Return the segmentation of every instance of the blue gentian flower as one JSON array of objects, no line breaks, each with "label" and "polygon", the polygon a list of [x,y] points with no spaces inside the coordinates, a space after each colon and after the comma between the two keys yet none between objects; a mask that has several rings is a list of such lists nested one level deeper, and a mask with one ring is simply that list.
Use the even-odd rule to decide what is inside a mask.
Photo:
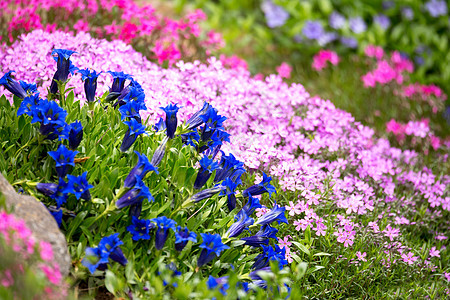
[{"label": "blue gentian flower", "polygon": [[141,123],[141,118],[139,113],[139,109],[140,110],[144,109],[142,108],[140,103],[136,101],[130,101],[125,104],[119,108],[119,110],[121,114],[121,119],[122,121],[126,119],[127,118],[133,118],[140,123]]},{"label": "blue gentian flower", "polygon": [[4,86],[6,89],[19,98],[24,99],[27,95],[27,93],[19,82],[15,80],[11,77],[11,73],[16,71],[12,70],[4,74],[2,78],[0,78],[0,84]]},{"label": "blue gentian flower", "polygon": [[276,190],[274,186],[270,184],[270,183],[272,179],[263,172],[263,181],[258,184],[252,186],[243,191],[243,196],[246,197],[250,194],[254,196],[260,195],[264,193],[269,193],[269,197],[270,197],[272,193],[276,193]]},{"label": "blue gentian flower", "polygon": [[199,189],[203,187],[210,177],[213,171],[217,169],[218,167],[218,163],[209,158],[207,157],[209,156],[204,156],[199,162],[201,167],[199,171],[198,172],[196,179],[194,183],[194,189]]},{"label": "blue gentian flower", "polygon": [[102,253],[107,255],[112,259],[122,265],[126,265],[127,261],[122,252],[119,246],[123,244],[123,242],[118,238],[119,233],[115,233],[115,234],[102,238],[98,246]]},{"label": "blue gentian flower", "polygon": [[55,49],[52,51],[52,55],[57,55],[55,59],[57,63],[57,70],[54,75],[50,88],[50,93],[55,94],[58,90],[57,81],[66,82],[68,78],[69,72],[73,72],[75,67],[71,64],[70,57],[71,55],[78,52],[64,49]]},{"label": "blue gentian flower", "polygon": [[255,224],[267,225],[275,221],[277,221],[279,225],[282,222],[287,224],[288,222],[285,216],[285,212],[286,208],[283,206],[279,207],[276,203],[273,208],[258,219]]},{"label": "blue gentian flower", "polygon": [[79,145],[80,144],[83,137],[83,127],[80,121],[76,120],[76,121],[70,124],[69,125],[69,131],[68,135],[69,143],[69,147],[70,149],[75,150]]},{"label": "blue gentian flower", "polygon": [[163,247],[167,239],[169,233],[168,229],[172,229],[172,231],[175,231],[176,223],[175,221],[164,216],[152,219],[153,222],[155,222],[158,228],[155,235],[155,248],[160,251]]},{"label": "blue gentian flower", "polygon": [[252,225],[255,221],[247,215],[244,210],[240,210],[236,217],[237,218],[236,222],[231,225],[226,234],[227,237],[236,237],[240,235],[245,229],[248,229],[248,226]]},{"label": "blue gentian flower", "polygon": [[136,177],[138,177],[142,179],[145,177],[148,172],[153,171],[157,174],[159,174],[158,169],[158,168],[153,166],[145,155],[140,153],[136,151],[134,151],[138,156],[138,161],[136,165],[130,172],[124,182],[124,186],[127,188],[132,188],[136,183]]},{"label": "blue gentian flower", "polygon": [[25,97],[22,101],[17,112],[17,116],[19,116],[25,114],[32,117],[35,112],[36,112],[38,107],[37,106],[40,100],[39,94],[36,94]]},{"label": "blue gentian flower", "polygon": [[64,204],[67,200],[68,195],[65,191],[67,184],[61,177],[59,177],[58,186],[57,184],[56,192],[50,195],[50,198],[54,200],[55,200],[58,209],[60,208],[62,204]]},{"label": "blue gentian flower", "polygon": [[110,97],[112,99],[117,98],[117,100],[114,104],[113,106],[115,107],[119,104],[119,108],[129,102],[135,102],[139,103],[140,107],[140,110],[145,110],[147,109],[145,103],[145,95],[144,91],[141,86],[138,82],[131,78],[131,81],[129,85],[123,89],[117,97],[116,98],[117,93],[110,93],[106,98]]},{"label": "blue gentian flower", "polygon": [[303,27],[302,32],[305,37],[312,40],[318,39],[324,34],[324,30],[322,24],[318,21],[306,21]]},{"label": "blue gentian flower", "polygon": [[166,136],[163,140],[162,142],[155,151],[153,155],[150,163],[154,166],[157,167],[161,162],[164,156],[165,152],[166,145],[169,138]]},{"label": "blue gentian flower", "polygon": [[54,210],[49,210],[49,211],[54,218],[60,228],[62,224],[62,219],[63,213],[62,209],[58,209],[60,210],[52,211]]},{"label": "blue gentian flower", "polygon": [[135,204],[140,203],[144,200],[142,199],[148,199],[149,202],[154,201],[154,199],[150,192],[148,188],[142,180],[142,179],[137,176],[136,177],[136,183],[134,187],[130,190],[125,193],[116,203],[117,208],[121,209],[121,208]]},{"label": "blue gentian flower", "polygon": [[208,263],[217,256],[218,257],[222,251],[230,247],[222,243],[222,240],[219,234],[215,234],[201,233],[203,241],[199,247],[203,249],[198,259],[197,264],[199,268]]},{"label": "blue gentian flower", "polygon": [[55,160],[56,164],[56,170],[59,177],[65,177],[68,172],[69,169],[68,169],[70,165],[75,167],[74,159],[78,151],[74,151],[68,150],[65,146],[61,144],[56,151],[51,151],[47,153]]},{"label": "blue gentian flower", "polygon": [[100,248],[95,248],[87,247],[85,252],[86,252],[85,258],[83,258],[82,263],[84,266],[88,268],[91,274],[94,274],[95,271],[100,265],[108,263],[109,259],[108,260],[109,256],[108,256],[102,252]]},{"label": "blue gentian flower", "polygon": [[95,100],[95,95],[97,87],[97,82],[98,76],[103,72],[97,73],[94,69],[92,72],[87,68],[83,70],[79,70],[79,72],[82,76],[82,81],[84,81],[84,86],[86,98],[88,102],[94,102]]},{"label": "blue gentian flower", "polygon": [[262,206],[260,203],[258,198],[254,197],[253,198],[251,194],[248,194],[248,201],[242,209],[246,212],[246,214],[250,216],[256,209],[257,208],[261,208]]},{"label": "blue gentian flower", "polygon": [[36,188],[39,192],[46,196],[50,197],[51,196],[57,192],[58,185],[54,183],[37,183]]},{"label": "blue gentian flower", "polygon": [[70,193],[75,195],[77,199],[81,198],[86,200],[90,200],[91,199],[91,195],[90,194],[89,189],[93,188],[93,186],[89,184],[86,177],[87,175],[87,171],[82,174],[83,175],[77,176],[67,175],[68,180],[67,185],[64,191],[66,193]]},{"label": "blue gentian flower", "polygon": [[154,228],[155,226],[151,221],[146,219],[142,219],[142,220],[134,216],[132,218],[132,224],[127,227],[127,231],[131,233],[132,234],[132,238],[135,242],[141,239],[144,240],[148,240],[150,239],[150,235],[149,233],[150,229]]},{"label": "blue gentian flower", "polygon": [[39,93],[37,89],[37,87],[35,83],[28,83],[24,81],[20,80],[19,82],[22,87],[25,91],[28,97],[33,95],[37,93]]},{"label": "blue gentian flower", "polygon": [[224,188],[226,189],[222,190],[220,195],[224,196],[225,194],[227,197],[227,206],[230,212],[231,211],[236,207],[236,200],[235,191],[238,185],[234,182],[228,177],[227,179],[222,182],[222,186],[226,187]]},{"label": "blue gentian flower", "polygon": [[159,120],[153,127],[156,132],[162,131],[166,129],[165,121],[161,118]]},{"label": "blue gentian flower", "polygon": [[337,33],[333,32],[325,32],[317,41],[320,46],[324,46],[338,39],[339,37],[339,35]]},{"label": "blue gentian flower", "polygon": [[346,20],[345,17],[337,12],[333,12],[329,17],[329,23],[330,27],[337,30],[343,28],[345,25]]},{"label": "blue gentian flower", "polygon": [[231,152],[228,156],[222,151],[221,159],[219,165],[219,169],[217,169],[215,177],[213,182],[219,182],[226,179],[228,176],[230,179],[238,184],[242,183],[241,182],[240,178],[242,174],[246,172],[245,168],[243,163],[236,159]]},{"label": "blue gentian flower", "polygon": [[226,188],[225,187],[220,185],[212,188],[206,189],[197,193],[193,195],[190,199],[195,202],[198,202],[205,199],[209,198],[213,196],[221,191],[222,191]]},{"label": "blue gentian flower", "polygon": [[40,133],[46,137],[51,140],[55,139],[62,134],[64,135],[63,138],[66,138],[66,133],[65,128],[66,124],[65,119],[68,113],[63,109],[54,101],[50,101],[43,99],[38,101],[38,104],[35,106],[30,106],[31,114],[32,118],[31,123],[41,122]]},{"label": "blue gentian flower", "polygon": [[275,245],[273,249],[271,246],[262,246],[263,250],[263,253],[258,255],[255,259],[255,262],[252,267],[253,269],[258,270],[269,266],[269,261],[277,261],[280,269],[284,266],[288,264],[287,260],[285,258],[285,247],[281,248],[277,245]]},{"label": "blue gentian flower", "polygon": [[403,17],[408,20],[412,20],[414,17],[414,12],[412,8],[410,7],[402,7],[401,12]]},{"label": "blue gentian flower", "polygon": [[119,93],[123,90],[125,85],[125,81],[128,79],[132,79],[131,75],[123,73],[124,72],[118,72],[108,71],[108,73],[112,75],[113,79],[113,83],[110,89],[110,93]]},{"label": "blue gentian flower", "polygon": [[253,236],[241,238],[241,240],[245,241],[245,245],[247,245],[255,247],[260,247],[263,245],[268,245],[270,237],[271,238],[277,239],[276,234],[278,231],[277,229],[268,225],[267,225],[265,226],[264,226]]},{"label": "blue gentian flower", "polygon": [[200,153],[206,150],[208,151],[204,152],[209,156],[210,156],[214,159],[216,155],[217,155],[221,148],[221,147],[225,141],[229,141],[230,134],[222,130],[218,129],[216,129],[213,133],[211,137],[206,146],[204,146],[197,151]]},{"label": "blue gentian flower", "polygon": [[252,280],[252,283],[257,286],[263,289],[266,289],[267,287],[267,282],[261,278],[259,274],[263,272],[273,273],[272,272],[270,267],[264,267],[251,272],[250,272],[249,276]]},{"label": "blue gentian flower", "polygon": [[125,135],[120,148],[120,151],[124,152],[128,150],[135,141],[140,134],[146,133],[146,127],[142,124],[134,119],[130,119],[132,120],[122,122],[127,125],[128,125],[128,129]]},{"label": "blue gentian flower", "polygon": [[187,227],[182,228],[181,226],[178,226],[175,232],[175,239],[176,237],[175,243],[175,247],[176,251],[182,251],[186,245],[188,241],[191,241],[195,243],[197,242],[197,236],[195,232],[189,231]]},{"label": "blue gentian flower", "polygon": [[350,18],[349,20],[349,24],[350,28],[354,33],[358,34],[363,32],[366,31],[367,27],[366,23],[365,22],[362,17],[358,16],[359,17]]},{"label": "blue gentian flower", "polygon": [[191,116],[186,123],[188,129],[191,130],[195,129],[196,128],[202,124],[204,122],[201,116],[207,113],[211,106],[209,103],[205,102],[204,101],[203,107],[198,111]]},{"label": "blue gentian flower", "polygon": [[218,287],[220,292],[222,295],[226,295],[226,290],[228,290],[229,286],[227,282],[228,282],[228,276],[216,278],[210,275],[207,281],[207,285],[210,290],[214,289],[217,287]]},{"label": "blue gentian flower", "polygon": [[179,107],[177,107],[177,104],[173,104],[169,103],[166,107],[160,107],[166,114],[165,124],[166,126],[167,131],[167,135],[170,139],[174,138],[174,134],[176,130],[177,126],[177,117],[176,115],[179,109]]},{"label": "blue gentian flower", "polygon": [[223,116],[219,115],[217,109],[213,108],[214,107],[209,107],[209,108],[206,112],[206,113],[199,116],[205,124],[202,128],[202,132],[201,136],[202,140],[206,142],[207,141],[209,140],[216,129],[224,129],[223,127],[223,123],[227,118]]},{"label": "blue gentian flower", "polygon": [[197,147],[197,145],[200,139],[200,135],[195,131],[185,134],[182,134],[181,136],[182,140],[185,145],[189,145],[193,147]]}]

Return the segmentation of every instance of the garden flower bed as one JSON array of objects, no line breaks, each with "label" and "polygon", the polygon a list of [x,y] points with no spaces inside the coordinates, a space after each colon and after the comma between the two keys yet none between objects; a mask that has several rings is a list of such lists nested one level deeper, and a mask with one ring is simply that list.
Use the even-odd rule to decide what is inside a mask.
[{"label": "garden flower bed", "polygon": [[[0,72],[15,70],[15,79],[37,84],[40,98],[56,98],[67,113],[67,123],[80,120],[84,135],[73,153],[58,144],[70,145],[71,141],[43,141],[36,122],[24,114],[17,116],[21,101],[7,92],[2,104],[2,137],[7,147],[0,157],[0,169],[14,185],[21,186],[49,206],[57,206],[73,260],[72,278],[93,288],[104,286],[115,295],[191,297],[261,297],[267,293],[276,298],[308,296],[321,298],[385,296],[390,294],[394,297],[444,297],[449,294],[448,246],[450,206],[448,164],[445,154],[431,165],[425,165],[422,157],[416,151],[393,148],[386,139],[377,138],[372,129],[356,121],[351,114],[337,108],[328,100],[313,97],[298,83],[287,85],[278,74],[256,79],[244,68],[227,69],[213,56],[207,63],[179,61],[174,67],[163,69],[120,41],[97,40],[86,33],[72,34],[37,30],[23,36],[0,52]],[[73,65],[80,69],[90,68],[99,73],[96,96],[101,105],[87,101],[84,85],[92,75],[74,72],[66,86],[67,95],[47,94],[53,76],[58,73],[52,53],[54,49],[68,49],[78,52],[69,55]],[[78,178],[93,197],[84,197],[82,191],[69,193],[67,202],[47,197],[44,189],[35,189],[37,182],[62,186],[68,171],[67,184]],[[197,233],[182,252],[176,251],[180,233],[173,223]],[[133,180],[133,167],[148,158],[154,169]],[[197,112],[205,115],[204,101],[215,108],[208,117],[201,117],[199,131],[190,127]],[[214,180],[229,163],[240,175]],[[251,247],[250,236],[264,236],[269,246]],[[71,157],[72,168],[58,169],[59,155]],[[114,96],[118,87],[123,96],[115,109],[105,101]],[[12,158],[19,160],[24,167],[11,173]],[[275,235],[257,227],[274,222]],[[209,130],[218,132],[210,137],[202,137]],[[279,269],[268,262],[278,262]],[[23,145],[27,136],[31,143]]]}]

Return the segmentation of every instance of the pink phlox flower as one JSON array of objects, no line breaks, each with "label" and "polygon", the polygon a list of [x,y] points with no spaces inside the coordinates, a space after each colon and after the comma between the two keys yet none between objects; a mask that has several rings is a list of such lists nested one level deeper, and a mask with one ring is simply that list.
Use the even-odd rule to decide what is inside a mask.
[{"label": "pink phlox flower", "polygon": [[54,256],[52,246],[51,244],[45,241],[40,241],[39,245],[40,247],[40,254],[41,258],[45,261],[50,261],[52,260]]},{"label": "pink phlox flower", "polygon": [[52,283],[56,285],[60,284],[62,279],[62,276],[59,269],[58,265],[56,265],[56,264],[52,266],[41,264],[40,267],[41,271],[45,274],[48,280]]},{"label": "pink phlox flower", "polygon": [[357,250],[356,255],[359,261],[363,261],[365,262],[368,260],[365,257],[367,256],[366,252],[360,253],[362,252],[358,251]]},{"label": "pink phlox flower", "polygon": [[440,251],[435,248],[437,247],[433,246],[430,250],[429,253],[430,257],[440,257]]},{"label": "pink phlox flower", "polygon": [[318,71],[319,71],[326,67],[326,62],[330,61],[329,62],[333,65],[337,65],[338,64],[340,59],[336,52],[329,50],[320,50],[318,54],[316,54],[313,58],[312,68]]},{"label": "pink phlox flower", "polygon": [[295,204],[291,201],[289,201],[289,206],[286,206],[286,210],[288,210],[290,216],[296,216],[294,215],[302,213],[302,210],[300,208],[300,204],[298,203]]},{"label": "pink phlox flower", "polygon": [[368,226],[371,227],[374,232],[375,233],[381,232],[379,230],[379,227],[377,223],[375,222],[370,222],[369,221]]},{"label": "pink phlox flower", "polygon": [[280,248],[286,248],[286,249],[293,244],[290,241],[289,243],[289,239],[292,238],[290,235],[288,235],[283,238],[284,239],[278,238],[278,241]]},{"label": "pink phlox flower", "polygon": [[450,282],[450,272],[446,273],[448,272],[444,272],[443,274],[447,281]]},{"label": "pink phlox flower", "polygon": [[413,263],[418,260],[418,257],[415,257],[413,253],[411,252],[410,252],[407,254],[403,253],[401,256],[403,261],[409,265],[415,264]]},{"label": "pink phlox flower", "polygon": [[281,78],[290,78],[291,74],[292,68],[288,63],[284,62],[280,65],[281,66],[276,67],[277,72]]},{"label": "pink phlox flower", "polygon": [[384,236],[389,238],[392,242],[394,238],[399,236],[400,232],[400,230],[396,228],[394,228],[389,225],[388,224],[384,230],[383,229]]},{"label": "pink phlox flower", "polygon": [[404,132],[404,125],[401,125],[403,124],[397,122],[393,119],[392,119],[387,123],[386,124],[386,132],[391,132],[395,134],[396,135],[403,134]]},{"label": "pink phlox flower", "polygon": [[260,208],[256,208],[256,215],[258,218],[262,216],[268,212],[269,211],[271,210],[266,207],[262,207]]},{"label": "pink phlox flower", "polygon": [[384,52],[383,48],[379,46],[369,45],[365,48],[365,55],[369,57],[373,57],[379,60],[383,57],[384,53]]},{"label": "pink phlox flower", "polygon": [[394,222],[394,224],[399,225],[406,224],[406,225],[410,224],[410,221],[406,218],[402,216],[403,217],[400,217],[396,216]]}]

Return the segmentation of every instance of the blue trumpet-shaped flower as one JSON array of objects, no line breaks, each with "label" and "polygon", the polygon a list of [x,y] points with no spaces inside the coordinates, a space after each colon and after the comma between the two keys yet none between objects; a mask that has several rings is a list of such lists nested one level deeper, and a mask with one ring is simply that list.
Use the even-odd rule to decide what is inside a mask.
[{"label": "blue trumpet-shaped flower", "polygon": [[197,242],[197,236],[195,232],[189,231],[187,227],[182,228],[181,226],[178,226],[175,232],[175,239],[176,237],[175,244],[175,249],[178,251],[182,251],[186,245],[188,241]]},{"label": "blue trumpet-shaped flower", "polygon": [[109,262],[109,258],[123,265],[127,264],[127,260],[124,256],[122,250],[118,247],[124,243],[118,238],[119,233],[117,233],[110,236],[102,238],[97,248],[86,248],[86,257],[82,260],[82,264],[87,267],[92,274],[94,273],[96,269],[106,269],[107,263]]},{"label": "blue trumpet-shaped flower", "polygon": [[128,188],[129,188],[133,187],[136,183],[136,177],[143,178],[145,177],[148,172],[153,171],[158,174],[158,168],[153,166],[145,155],[135,151],[135,152],[138,156],[138,162],[136,166],[131,170],[124,182],[124,186]]},{"label": "blue trumpet-shaped flower", "polygon": [[151,164],[156,167],[160,164],[164,156],[165,152],[166,145],[169,138],[166,136],[158,147],[155,151],[153,155],[151,160]]},{"label": "blue trumpet-shaped flower", "polygon": [[153,222],[155,222],[158,228],[155,235],[155,248],[160,251],[163,247],[167,239],[169,233],[169,229],[170,229],[175,232],[176,223],[175,221],[164,216],[152,219]]},{"label": "blue trumpet-shaped flower", "polygon": [[38,191],[46,196],[50,197],[51,196],[55,193],[57,192],[58,185],[54,183],[37,183],[36,188]]},{"label": "blue trumpet-shaped flower", "polygon": [[250,194],[254,196],[259,195],[265,193],[269,193],[269,197],[270,197],[272,193],[276,193],[276,190],[274,186],[269,183],[272,179],[263,172],[263,180],[258,184],[252,186],[243,191],[243,196],[246,197]]},{"label": "blue trumpet-shaped flower", "polygon": [[255,262],[252,267],[253,269],[258,270],[269,266],[269,261],[277,261],[281,270],[283,266],[288,264],[287,260],[285,258],[285,248],[281,248],[277,245],[276,244],[274,248],[270,246],[262,246],[263,250],[263,253],[258,255],[255,259]]},{"label": "blue trumpet-shaped flower", "polygon": [[149,232],[152,228],[156,227],[155,226],[151,221],[146,219],[142,219],[142,220],[134,216],[132,218],[132,224],[127,227],[127,231],[131,233],[132,234],[132,238],[135,242],[141,239],[144,240],[149,240],[150,236]]},{"label": "blue trumpet-shaped flower", "polygon": [[280,207],[276,203],[273,208],[258,219],[255,224],[267,225],[275,221],[277,221],[279,225],[282,222],[287,224],[288,222],[286,218],[285,213],[286,208],[284,206]]},{"label": "blue trumpet-shaped flower", "polygon": [[230,247],[222,243],[222,240],[219,234],[215,234],[201,233],[203,241],[199,247],[203,249],[198,259],[197,265],[200,267],[208,263],[217,256],[218,257],[222,251]]},{"label": "blue trumpet-shaped flower", "polygon": [[67,138],[67,134],[66,125],[65,119],[68,113],[63,109],[54,101],[50,101],[43,99],[38,101],[38,105],[34,106],[30,102],[31,108],[30,107],[32,117],[31,123],[41,122],[41,125],[39,131],[43,135],[48,139],[53,140],[59,137],[64,139]]},{"label": "blue trumpet-shaped flower", "polygon": [[118,72],[108,71],[108,73],[112,75],[113,79],[113,83],[110,89],[110,93],[119,93],[123,90],[125,85],[125,81],[128,79],[132,79],[131,75],[123,73],[124,72]]},{"label": "blue trumpet-shaped flower", "polygon": [[227,294],[226,291],[229,287],[228,283],[228,276],[216,278],[210,275],[207,281],[207,285],[209,290],[213,289],[218,288],[221,294],[225,296]]},{"label": "blue trumpet-shaped flower", "polygon": [[232,211],[236,206],[236,200],[235,191],[237,187],[237,184],[234,182],[228,177],[227,179],[222,182],[222,186],[226,187],[225,188],[225,190],[221,191],[221,194],[219,194],[223,196],[226,195],[227,197],[227,204],[229,211]]},{"label": "blue trumpet-shaped flower", "polygon": [[236,217],[238,217],[237,218],[236,222],[231,225],[226,234],[227,237],[236,237],[240,235],[245,229],[248,229],[248,226],[252,225],[255,221],[247,215],[244,210],[240,210]]},{"label": "blue trumpet-shaped flower", "polygon": [[39,96],[39,94],[36,94],[25,97],[21,103],[17,112],[17,116],[19,116],[25,114],[32,117],[34,115],[33,114],[37,113],[38,105],[39,101],[41,100]]},{"label": "blue trumpet-shaped flower", "polygon": [[145,133],[146,127],[139,122],[134,119],[131,119],[131,120],[123,122],[124,124],[128,125],[128,129],[125,135],[120,148],[120,151],[124,152],[128,150],[135,141],[139,135]]},{"label": "blue trumpet-shaped flower", "polygon": [[189,130],[192,130],[196,128],[202,124],[204,122],[201,116],[207,113],[207,112],[211,107],[210,103],[204,102],[204,104],[202,108],[191,116],[186,123],[186,126],[187,124]]},{"label": "blue trumpet-shaped flower", "polygon": [[137,175],[136,178],[136,183],[134,187],[130,190],[125,193],[116,203],[116,206],[120,209],[124,207],[136,204],[142,203],[143,199],[148,199],[149,202],[154,200],[154,199],[148,188],[142,180]]},{"label": "blue trumpet-shaped flower", "polygon": [[132,101],[128,102],[119,108],[119,110],[121,114],[121,119],[122,121],[128,118],[132,119],[133,118],[137,120],[135,121],[141,122],[141,118],[139,112],[139,111],[144,109],[140,103],[136,101]]},{"label": "blue trumpet-shaped flower", "polygon": [[22,87],[25,91],[27,95],[27,97],[31,96],[37,93],[39,93],[37,89],[37,87],[35,83],[28,83],[24,81],[20,80],[19,82]]},{"label": "blue trumpet-shaped flower", "polygon": [[6,89],[19,98],[24,99],[27,95],[26,91],[24,89],[20,83],[11,77],[11,73],[16,71],[12,70],[4,74],[2,78],[0,78],[0,84],[4,86]]},{"label": "blue trumpet-shaped flower", "polygon": [[93,188],[93,186],[89,184],[86,177],[87,175],[87,171],[82,174],[83,175],[77,176],[67,175],[68,180],[67,185],[64,191],[66,193],[70,193],[75,195],[77,199],[81,198],[86,200],[90,200],[91,199],[91,195],[90,194],[89,189]]},{"label": "blue trumpet-shaped flower", "polygon": [[226,179],[228,176],[234,182],[240,184],[241,181],[240,178],[246,171],[243,163],[236,159],[233,154],[225,155],[226,154],[222,151],[221,159],[219,165],[219,169],[217,169],[215,177],[213,182],[219,182]]},{"label": "blue trumpet-shaped flower", "polygon": [[53,210],[49,210],[49,211],[54,218],[60,228],[62,224],[62,219],[63,213],[62,209],[60,209],[55,211]]},{"label": "blue trumpet-shaped flower", "polygon": [[95,100],[95,95],[97,87],[97,82],[98,76],[103,72],[97,73],[95,70],[91,71],[87,68],[86,69],[77,71],[82,75],[82,81],[84,82],[84,86],[86,98],[88,102],[94,102]]},{"label": "blue trumpet-shaped flower", "polygon": [[242,209],[250,216],[257,208],[261,208],[262,206],[260,203],[258,198],[254,197],[253,198],[251,194],[248,194],[248,202],[246,203]]},{"label": "blue trumpet-shaped flower", "polygon": [[42,188],[42,185],[46,185],[47,191],[39,190],[38,188],[39,191],[48,196],[56,202],[58,210],[60,208],[62,204],[64,204],[67,200],[68,195],[65,191],[67,184],[60,176],[58,183],[58,185],[56,185],[56,189],[52,194],[54,187],[50,187],[49,184],[42,183],[40,188]]},{"label": "blue trumpet-shaped flower", "polygon": [[161,118],[160,118],[158,122],[153,126],[153,129],[157,132],[162,131],[166,129],[165,121]]},{"label": "blue trumpet-shaped flower", "polygon": [[199,116],[205,124],[204,125],[202,129],[202,133],[201,137],[203,141],[205,141],[209,140],[216,129],[223,129],[223,123],[227,118],[223,116],[219,115],[217,109],[210,107],[205,114]]},{"label": "blue trumpet-shaped flower", "polygon": [[74,67],[70,60],[70,56],[77,52],[73,51],[64,49],[55,49],[52,51],[52,55],[58,55],[54,58],[57,63],[57,70],[54,75],[50,88],[50,93],[55,94],[58,90],[58,86],[56,81],[60,81],[64,82],[67,81],[69,73],[72,71],[73,74],[74,70],[78,68]]},{"label": "blue trumpet-shaped flower", "polygon": [[48,152],[49,156],[53,158],[55,160],[56,164],[56,170],[59,177],[65,177],[68,172],[69,165],[70,166],[75,166],[74,159],[78,151],[74,151],[68,150],[65,146],[61,144],[56,151],[52,151]]},{"label": "blue trumpet-shaped flower", "polygon": [[167,131],[167,135],[170,139],[174,138],[174,134],[176,130],[177,126],[177,117],[176,115],[179,109],[179,107],[177,107],[177,104],[169,104],[165,107],[160,107],[166,114],[165,124],[166,126]]},{"label": "blue trumpet-shaped flower", "polygon": [[256,235],[248,237],[241,238],[241,240],[245,241],[245,245],[247,245],[255,247],[259,247],[263,245],[268,245],[269,242],[269,238],[275,238],[276,240],[276,234],[278,231],[277,229],[266,225],[261,228]]},{"label": "blue trumpet-shaped flower", "polygon": [[69,143],[69,147],[70,149],[75,150],[79,145],[80,144],[83,137],[83,127],[80,121],[76,120],[76,121],[70,124],[69,125],[69,131],[68,135]]},{"label": "blue trumpet-shaped flower", "polygon": [[198,172],[196,179],[194,183],[194,187],[195,189],[199,189],[203,187],[210,177],[212,173],[212,172],[218,168],[218,163],[208,157],[208,156],[204,156],[199,162],[201,167]]},{"label": "blue trumpet-shaped flower", "polygon": [[219,185],[199,192],[193,195],[190,199],[195,202],[198,202],[205,199],[209,198],[220,192],[224,190],[226,188],[223,186]]},{"label": "blue trumpet-shaped flower", "polygon": [[198,133],[194,131],[186,134],[182,134],[181,136],[182,140],[185,145],[189,145],[195,147],[197,147],[197,145],[200,139],[200,137]]}]

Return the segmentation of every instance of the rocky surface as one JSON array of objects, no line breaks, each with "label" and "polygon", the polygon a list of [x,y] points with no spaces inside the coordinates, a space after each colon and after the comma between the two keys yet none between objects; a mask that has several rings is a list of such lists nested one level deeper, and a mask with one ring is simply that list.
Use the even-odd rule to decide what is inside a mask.
[{"label": "rocky surface", "polygon": [[56,261],[60,268],[61,273],[64,277],[68,275],[71,262],[70,256],[68,252],[67,243],[65,237],[59,228],[54,218],[48,211],[44,205],[31,196],[19,195],[0,172],[0,194],[3,194],[6,200],[6,204],[9,209],[13,209],[13,214],[17,217],[24,220],[29,228],[33,233],[35,239],[39,241],[42,240],[51,243]]}]

